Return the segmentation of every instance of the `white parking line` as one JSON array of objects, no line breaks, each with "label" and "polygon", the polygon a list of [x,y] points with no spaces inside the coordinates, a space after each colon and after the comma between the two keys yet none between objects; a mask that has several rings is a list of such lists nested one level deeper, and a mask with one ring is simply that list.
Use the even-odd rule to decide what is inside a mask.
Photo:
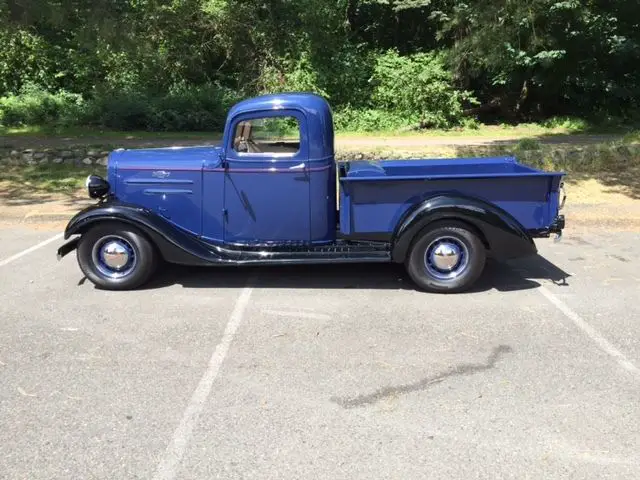
[{"label": "white parking line", "polygon": [[0,267],[4,266],[42,247],[46,246],[46,245],[62,238],[64,233],[60,233],[42,242],[12,256],[4,260],[0,261]]},{"label": "white parking line", "polygon": [[162,459],[159,464],[154,479],[171,480],[175,479],[178,468],[192,435],[193,430],[198,420],[200,414],[210,394],[214,382],[224,361],[234,337],[241,323],[253,289],[254,278],[250,278],[237,300],[220,342],[216,347],[211,357],[207,368],[192,396],[179,425],[175,431]]},{"label": "white parking line", "polygon": [[330,320],[331,316],[326,314],[310,312],[298,311],[289,311],[273,310],[263,309],[262,313],[275,316],[282,317],[294,318],[299,319],[322,320]]},{"label": "white parking line", "polygon": [[635,374],[640,376],[640,369],[635,365],[622,353],[610,343],[594,328],[583,319],[567,305],[561,300],[544,287],[540,286],[537,290],[545,297],[579,328],[588,336],[605,352],[614,358],[622,368]]}]

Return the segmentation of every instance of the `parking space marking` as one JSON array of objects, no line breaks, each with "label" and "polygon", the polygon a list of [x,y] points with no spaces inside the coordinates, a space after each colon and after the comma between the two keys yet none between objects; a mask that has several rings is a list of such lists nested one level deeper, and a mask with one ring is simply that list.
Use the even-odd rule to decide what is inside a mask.
[{"label": "parking space marking", "polygon": [[332,318],[330,315],[319,313],[300,311],[289,311],[273,310],[263,309],[262,313],[275,316],[282,317],[294,318],[299,319],[322,320],[329,320]]},{"label": "parking space marking", "polygon": [[543,286],[539,286],[538,290],[544,296],[589,337],[605,352],[614,358],[622,368],[635,374],[640,376],[640,369],[634,364],[621,352],[610,343],[595,329],[560,299]]},{"label": "parking space marking", "polygon": [[38,244],[31,247],[8,258],[4,260],[0,261],[0,267],[4,266],[32,252],[53,242],[62,238],[64,233],[60,233]]},{"label": "parking space marking", "polygon": [[255,278],[251,276],[237,300],[220,342],[216,347],[209,361],[208,366],[192,396],[179,425],[175,431],[171,440],[158,466],[154,479],[171,480],[175,479],[178,468],[204,405],[210,394],[213,384],[226,357],[233,339],[241,323],[255,283]]}]

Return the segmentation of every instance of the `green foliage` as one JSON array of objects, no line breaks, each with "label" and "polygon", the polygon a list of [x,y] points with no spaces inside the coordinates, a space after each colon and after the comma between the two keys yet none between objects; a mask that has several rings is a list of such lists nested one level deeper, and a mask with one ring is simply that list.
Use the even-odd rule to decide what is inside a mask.
[{"label": "green foliage", "polygon": [[552,117],[541,122],[541,126],[552,129],[562,129],[562,130],[576,133],[588,131],[591,127],[591,123],[581,118],[562,116],[564,117]]},{"label": "green foliage", "polygon": [[516,146],[516,150],[523,151],[525,151],[540,150],[541,146],[539,142],[534,139],[526,138],[519,141]]},{"label": "green foliage", "polygon": [[640,38],[634,4],[632,0],[623,0],[616,2],[535,0],[504,2],[472,0],[432,12],[432,17],[440,23],[439,36],[444,44],[449,45],[448,54],[450,64],[457,78],[473,88],[480,99],[498,99],[502,114],[517,118],[546,118],[556,115],[575,115],[596,118],[609,115],[624,117],[637,110],[640,91],[640,72],[630,67],[640,60]]},{"label": "green foliage", "polygon": [[127,93],[105,92],[96,97],[92,103],[92,116],[87,121],[115,130],[185,131],[219,131],[223,129],[227,111],[239,98],[233,92],[215,85],[207,85],[200,87],[181,87],[172,89],[164,95],[155,95],[135,92]]},{"label": "green foliage", "polygon": [[565,0],[468,0],[464,2],[437,0],[175,0],[164,2],[141,0],[26,0],[21,2],[0,0],[0,95],[4,124],[71,123],[157,130],[213,129],[220,125],[229,104],[236,99],[272,91],[312,91],[323,95],[332,103],[338,127],[359,130],[406,128],[417,125],[426,128],[465,125],[476,120],[522,122],[568,119],[581,129],[579,122],[631,123],[638,120],[640,85],[640,35],[636,0],[609,2]]},{"label": "green foliage", "polygon": [[394,131],[417,126],[420,120],[419,115],[415,114],[406,115],[401,113],[376,109],[355,109],[348,107],[334,113],[334,124],[337,131],[358,132],[389,131]]},{"label": "green foliage", "polygon": [[372,82],[373,90],[372,101],[378,108],[407,116],[418,115],[421,127],[432,128],[446,128],[460,123],[463,115],[463,102],[475,103],[471,93],[456,89],[440,55],[429,53],[422,53],[409,56],[401,56],[395,51],[390,51],[377,57]]},{"label": "green foliage", "polygon": [[270,65],[265,67],[261,74],[260,81],[261,86],[260,93],[289,92],[296,92],[303,91],[314,92],[321,95],[327,96],[327,92],[322,88],[318,71],[314,67],[309,58],[308,54],[304,53],[298,60],[283,59],[284,68],[282,70]]},{"label": "green foliage", "polygon": [[295,117],[276,117],[272,118],[266,118],[255,121],[252,122],[252,137],[255,139],[267,139],[271,141],[278,139],[290,138],[297,139],[299,138],[299,123]]},{"label": "green foliage", "polygon": [[183,86],[171,89],[168,93],[160,96],[147,93],[119,91],[103,91],[86,101],[81,95],[62,91],[52,94],[34,85],[25,85],[19,94],[0,98],[0,124],[6,127],[41,125],[57,127],[92,125],[117,130],[182,131],[220,131],[224,125],[227,111],[239,98],[234,92],[215,85],[208,85],[196,88]]},{"label": "green foliage", "polygon": [[75,124],[78,118],[82,117],[86,107],[81,95],[67,92],[62,90],[55,93],[48,92],[36,85],[29,83],[22,86],[19,94],[0,98],[0,124],[12,127],[34,125],[56,125],[66,126]]},{"label": "green foliage", "polygon": [[622,141],[626,144],[635,143],[640,143],[640,131],[636,130],[637,131],[632,131],[625,134]]}]

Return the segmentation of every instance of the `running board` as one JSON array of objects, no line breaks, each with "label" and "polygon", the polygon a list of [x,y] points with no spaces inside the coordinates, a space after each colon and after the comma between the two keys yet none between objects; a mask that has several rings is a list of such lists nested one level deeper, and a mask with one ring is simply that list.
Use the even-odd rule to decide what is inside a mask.
[{"label": "running board", "polygon": [[212,259],[211,263],[243,265],[294,264],[329,263],[352,263],[389,262],[391,258],[390,250],[388,245],[367,243],[363,244],[349,244],[340,242],[335,244],[309,247],[296,245],[283,246],[255,245],[248,246],[232,245],[219,246],[209,245],[218,258]]}]

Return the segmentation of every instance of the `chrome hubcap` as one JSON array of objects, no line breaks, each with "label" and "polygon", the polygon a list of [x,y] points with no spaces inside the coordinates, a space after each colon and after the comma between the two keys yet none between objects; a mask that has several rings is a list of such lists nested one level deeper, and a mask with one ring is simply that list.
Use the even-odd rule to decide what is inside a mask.
[{"label": "chrome hubcap", "polygon": [[102,247],[101,253],[103,261],[107,267],[116,270],[122,269],[129,261],[129,254],[126,247],[121,243],[113,240]]},{"label": "chrome hubcap", "polygon": [[133,246],[123,238],[114,236],[110,236],[102,239],[95,243],[92,254],[94,263],[101,274],[114,279],[123,277],[131,273],[137,264],[137,260]]},{"label": "chrome hubcap", "polygon": [[447,242],[442,242],[433,249],[431,256],[431,260],[436,269],[443,271],[449,271],[453,270],[460,260],[461,255],[460,248],[455,244]]},{"label": "chrome hubcap", "polygon": [[455,278],[462,274],[468,265],[469,256],[467,247],[457,239],[448,237],[440,237],[431,242],[425,253],[425,266],[429,274],[434,277],[441,280],[450,280]]}]

